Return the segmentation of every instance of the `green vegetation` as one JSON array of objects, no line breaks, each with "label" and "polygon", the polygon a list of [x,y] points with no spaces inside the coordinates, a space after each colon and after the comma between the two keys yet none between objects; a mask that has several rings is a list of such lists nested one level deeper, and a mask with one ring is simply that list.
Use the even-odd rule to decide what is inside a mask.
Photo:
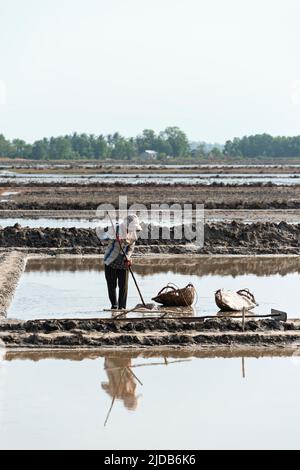
[{"label": "green vegetation", "polygon": [[232,157],[247,157],[251,158],[256,157],[300,157],[300,136],[290,137],[278,136],[277,138],[267,134],[257,134],[259,135],[247,136],[240,138],[234,138],[233,141],[227,141],[223,151],[224,154]]},{"label": "green vegetation", "polygon": [[108,159],[117,160],[134,160],[139,158],[141,154],[147,150],[156,151],[158,160],[163,160],[169,157],[180,160],[189,159],[199,160],[203,159],[250,158],[287,158],[300,157],[300,136],[290,137],[276,137],[266,134],[247,136],[227,141],[223,149],[219,144],[214,145],[203,143],[189,142],[185,133],[177,127],[168,127],[162,132],[158,133],[148,128],[135,138],[126,138],[117,132],[112,135],[100,135],[76,134],[42,139],[31,144],[19,139],[10,141],[0,134],[0,157],[33,159],[34,160],[72,160],[81,159],[104,160]]},{"label": "green vegetation", "polygon": [[40,140],[28,145],[25,141],[17,139],[12,141],[7,140],[3,135],[0,135],[0,157],[32,159],[37,160],[58,160],[89,159],[102,160],[106,159],[125,160],[130,160],[138,158],[140,154],[147,150],[156,150],[159,160],[169,156],[175,158],[183,158],[190,155],[190,147],[187,137],[184,132],[177,127],[168,127],[164,131],[157,134],[152,130],[144,130],[143,133],[135,138],[126,138],[117,133],[108,136],[100,135],[75,134]]}]

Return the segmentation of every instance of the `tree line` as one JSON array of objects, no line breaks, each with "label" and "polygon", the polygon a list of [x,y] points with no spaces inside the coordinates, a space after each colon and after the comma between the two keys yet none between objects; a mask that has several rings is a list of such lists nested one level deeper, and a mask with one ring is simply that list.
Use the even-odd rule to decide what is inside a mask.
[{"label": "tree line", "polygon": [[235,138],[226,142],[223,151],[224,155],[235,157],[244,157],[248,158],[259,157],[300,157],[300,136],[289,137],[281,136],[274,137],[265,133],[256,135],[246,136],[242,138]]},{"label": "tree line", "polygon": [[40,139],[31,144],[20,139],[8,140],[0,133],[0,157],[33,159],[34,160],[64,160],[85,159],[104,160],[108,159],[123,160],[131,160],[138,159],[142,153],[149,149],[157,152],[158,159],[163,160],[168,157],[180,159],[190,158],[199,159],[203,158],[234,157],[250,158],[269,157],[300,157],[300,136],[290,137],[275,137],[265,134],[246,136],[227,141],[223,147],[219,145],[213,146],[203,143],[190,143],[185,133],[177,127],[167,127],[164,131],[157,133],[153,130],[147,129],[135,137],[126,138],[117,132],[112,135],[76,134]]},{"label": "tree line", "polygon": [[188,139],[185,133],[177,127],[168,127],[164,131],[157,134],[155,131],[146,129],[141,134],[134,138],[127,138],[121,135],[117,132],[111,135],[106,136],[102,135],[75,134],[37,140],[33,144],[29,144],[22,140],[16,139],[10,141],[0,134],[0,157],[21,158],[39,160],[57,160],[88,159],[103,160],[107,159],[126,160],[137,159],[145,150],[151,150],[156,151],[160,160],[169,156],[175,158],[184,158],[190,154],[190,148]]}]

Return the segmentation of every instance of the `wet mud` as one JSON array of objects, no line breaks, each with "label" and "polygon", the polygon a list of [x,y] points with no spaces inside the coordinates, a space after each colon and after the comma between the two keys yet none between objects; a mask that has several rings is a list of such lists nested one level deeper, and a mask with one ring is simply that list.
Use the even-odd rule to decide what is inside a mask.
[{"label": "wet mud", "polygon": [[36,174],[76,174],[84,175],[95,174],[99,175],[124,174],[129,175],[139,173],[146,174],[150,173],[165,174],[163,173],[172,174],[182,173],[189,174],[197,173],[212,174],[244,174],[270,174],[274,173],[279,174],[299,174],[300,167],[293,166],[299,164],[299,159],[289,159],[279,160],[282,164],[278,164],[278,159],[270,159],[264,160],[253,160],[253,165],[257,164],[258,166],[247,166],[247,162],[242,160],[238,163],[244,163],[240,166],[229,164],[224,160],[225,165],[212,164],[209,162],[203,164],[191,160],[184,164],[184,162],[176,166],[176,160],[175,165],[161,164],[145,164],[145,162],[136,163],[131,162],[111,164],[96,162],[92,160],[88,162],[72,162],[58,163],[52,162],[40,164],[36,162],[17,163],[13,162],[2,163],[1,167],[7,169],[13,170],[17,174],[27,173]]},{"label": "wet mud", "polygon": [[[269,222],[263,223],[245,224],[234,221],[230,223],[221,222],[209,224],[205,224],[204,235],[204,247],[200,247],[195,243],[190,243],[186,234],[195,230],[194,226],[185,227],[185,233],[182,229],[182,237],[178,238],[174,227],[170,229],[170,238],[166,240],[160,227],[158,240],[138,239],[136,253],[145,254],[159,253],[164,254],[236,254],[244,255],[255,254],[300,254],[300,224],[290,224],[283,222],[277,224]],[[100,244],[100,242],[95,229],[74,228],[24,228],[18,224],[0,230],[0,245],[2,249],[18,248],[34,252],[44,251],[50,253],[68,252],[73,253],[95,253],[102,254],[106,248]]]},{"label": "wet mud", "polygon": [[72,183],[68,184],[37,182],[26,185],[8,183],[0,185],[0,193],[9,191],[14,192],[18,191],[17,195],[5,202],[0,202],[0,210],[51,210],[55,211],[86,210],[95,211],[100,204],[112,204],[118,208],[120,195],[127,195],[128,205],[139,203],[151,209],[151,204],[159,204],[163,203],[170,204],[190,204],[195,208],[197,204],[204,204],[205,209],[228,209],[232,210],[273,209],[300,209],[300,185],[276,185],[271,183],[257,184],[226,185],[222,183],[214,183],[210,185],[192,184],[158,184],[151,182],[143,184],[110,183],[86,184],[81,185]]},{"label": "wet mud", "polygon": [[26,262],[26,256],[23,254],[15,252],[10,253],[6,253],[0,254],[0,318],[7,315],[6,314],[9,306],[12,300],[14,293],[15,289],[22,274],[24,270]]},{"label": "wet mud", "polygon": [[158,347],[165,346],[188,347],[195,346],[199,347],[222,346],[230,347],[241,346],[264,346],[268,347],[293,345],[297,347],[300,342],[300,320],[290,320],[286,322],[280,322],[273,319],[249,320],[245,322],[244,331],[241,321],[230,319],[210,319],[202,321],[193,321],[185,322],[177,319],[167,320],[158,318],[157,320],[143,319],[136,321],[129,319],[121,320],[105,319],[90,319],[80,320],[74,319],[54,320],[33,320],[29,321],[7,320],[0,321],[0,340],[3,346],[10,348],[76,348],[125,347]]}]

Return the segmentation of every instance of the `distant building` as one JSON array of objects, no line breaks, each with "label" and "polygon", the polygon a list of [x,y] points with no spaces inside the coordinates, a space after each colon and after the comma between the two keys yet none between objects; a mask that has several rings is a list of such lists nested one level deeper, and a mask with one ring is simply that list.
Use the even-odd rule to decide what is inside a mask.
[{"label": "distant building", "polygon": [[156,160],[158,155],[158,152],[151,150],[145,150],[144,152],[140,154],[140,159],[143,160]]}]

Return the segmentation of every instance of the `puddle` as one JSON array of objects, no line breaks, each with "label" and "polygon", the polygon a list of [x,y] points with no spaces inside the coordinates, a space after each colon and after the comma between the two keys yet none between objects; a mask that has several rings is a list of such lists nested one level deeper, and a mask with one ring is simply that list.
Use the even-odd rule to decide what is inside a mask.
[{"label": "puddle", "polygon": [[[146,302],[156,295],[163,286],[170,282],[182,287],[192,281],[197,291],[197,301],[194,308],[197,315],[215,315],[218,311],[214,299],[214,292],[220,288],[235,290],[247,287],[253,292],[259,305],[253,312],[260,314],[269,314],[272,308],[287,311],[289,318],[300,318],[299,306],[300,300],[299,286],[300,258],[279,257],[275,258],[243,258],[219,257],[205,258],[160,258],[149,260],[136,259],[134,265],[137,279]],[[42,318],[62,318],[71,317],[78,318],[101,317],[109,315],[102,310],[109,307],[102,261],[93,257],[85,259],[60,259],[30,260],[16,290],[14,298],[8,313],[9,318],[27,319]],[[130,279],[128,307],[133,307],[140,302],[133,282]]]},{"label": "puddle", "polygon": [[[103,354],[99,352],[16,353],[8,352],[0,364],[0,449],[216,449],[294,449],[299,447],[298,431],[300,419],[300,358],[295,356],[249,357],[246,351],[244,358],[227,355],[220,357],[195,356],[191,353],[169,352],[146,354],[110,351]],[[109,410],[115,396],[115,400],[109,415]]]},{"label": "puddle", "polygon": [[10,197],[18,194],[19,194],[18,190],[17,192],[13,191],[6,191],[1,193],[1,197],[6,197],[6,199],[2,199],[1,198],[0,203],[4,203],[11,202],[12,198]]},{"label": "puddle", "polygon": [[[100,220],[77,219],[67,218],[41,218],[37,219],[27,218],[0,218],[0,227],[8,227],[16,225],[14,224],[19,224],[23,227],[38,228],[74,228],[72,227],[81,228],[95,228],[101,226]],[[102,224],[104,226],[108,225],[107,224]]]},{"label": "puddle", "polygon": [[[91,228],[101,227],[105,228],[108,224],[108,220],[102,220],[99,218],[95,219],[65,218],[52,218],[48,217],[34,218],[0,218],[0,227],[10,227],[19,224],[23,227],[36,228]],[[158,210],[157,213],[153,212],[149,218],[149,220],[153,225],[168,226],[178,225],[182,224],[182,217],[171,215],[162,216]],[[1,202],[9,202],[5,200],[0,201]]]},{"label": "puddle", "polygon": [[2,196],[10,196],[19,194],[19,192],[7,191],[8,192],[4,192],[3,191]]}]

